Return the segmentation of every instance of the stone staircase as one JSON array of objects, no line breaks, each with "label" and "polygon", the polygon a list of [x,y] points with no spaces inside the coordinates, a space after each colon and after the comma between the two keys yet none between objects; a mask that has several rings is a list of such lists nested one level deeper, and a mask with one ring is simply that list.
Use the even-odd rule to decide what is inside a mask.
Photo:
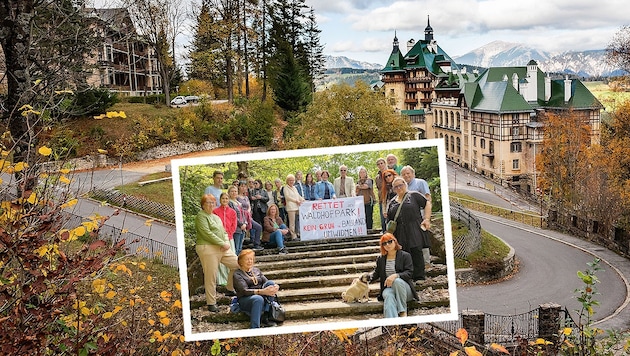
[{"label": "stone staircase", "polygon": [[[370,283],[369,301],[364,303],[346,303],[342,301],[341,294],[355,279],[365,272],[372,272],[379,253],[379,233],[366,236],[309,241],[296,241],[286,243],[289,254],[279,255],[276,248],[257,252],[256,265],[268,279],[274,280],[281,288],[278,294],[278,300],[285,308],[287,320],[285,324],[305,322],[305,319],[323,321],[334,321],[360,320],[382,317],[382,303],[376,300],[379,290],[379,282]],[[448,311],[449,301],[445,262],[438,260],[432,251],[432,266],[427,271],[427,280],[416,286],[421,301],[409,303],[409,315],[417,315],[431,313],[444,313]],[[243,313],[228,313],[229,298],[218,292],[218,303],[222,308],[220,313],[190,313],[197,316],[197,320],[193,320],[193,325],[200,323],[238,323],[240,328],[247,328],[248,317]],[[191,310],[199,308],[205,312],[203,295],[198,294],[191,299]],[[434,311],[439,307],[446,311]]]}]

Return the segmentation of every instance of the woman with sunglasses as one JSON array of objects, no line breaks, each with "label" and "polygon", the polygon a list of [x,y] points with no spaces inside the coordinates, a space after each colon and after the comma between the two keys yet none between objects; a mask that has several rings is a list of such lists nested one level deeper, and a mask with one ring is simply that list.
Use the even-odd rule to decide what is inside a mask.
[{"label": "woman with sunglasses", "polygon": [[[393,181],[398,175],[396,171],[392,169],[386,169],[383,173],[383,178],[381,182],[381,188],[379,192],[380,196],[379,196],[382,206],[383,206],[381,220],[386,223],[394,217],[392,216],[388,216],[388,210],[391,200],[396,196],[396,192],[393,189]],[[384,232],[387,230],[383,229],[382,231]]]},{"label": "woman with sunglasses", "polygon": [[384,233],[380,239],[380,248],[381,256],[377,257],[376,267],[371,276],[370,281],[380,280],[380,292],[377,299],[384,302],[383,309],[385,318],[403,317],[407,316],[407,303],[413,299],[418,301],[418,296],[415,290],[412,279],[413,271],[413,265],[411,255],[404,251],[394,235],[390,233]]},{"label": "woman with sunglasses", "polygon": [[431,204],[420,192],[408,191],[407,184],[402,177],[398,177],[393,180],[392,186],[397,195],[390,201],[387,211],[387,216],[392,219],[398,214],[396,218],[396,228],[393,233],[402,246],[403,250],[410,254],[413,262],[413,279],[416,281],[425,279],[425,272],[422,248],[427,247],[428,235],[426,231],[430,228]]}]

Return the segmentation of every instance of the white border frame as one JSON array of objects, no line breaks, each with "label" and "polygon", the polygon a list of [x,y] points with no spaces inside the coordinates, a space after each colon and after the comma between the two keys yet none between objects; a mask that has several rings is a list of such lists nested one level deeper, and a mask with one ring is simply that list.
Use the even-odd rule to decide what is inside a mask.
[{"label": "white border frame", "polygon": [[[213,156],[184,159],[176,159],[171,162],[178,248],[178,260],[180,275],[181,297],[184,325],[184,333],[186,341],[194,341],[292,333],[353,328],[362,328],[454,320],[458,319],[455,272],[453,252],[446,158],[444,141],[439,139],[419,140],[372,144],[280,151]],[[184,166],[218,164],[228,162],[261,160],[319,155],[372,151],[381,151],[427,147],[436,146],[438,151],[439,171],[441,182],[441,193],[444,230],[449,298],[449,312],[441,314],[416,316],[387,319],[371,319],[352,321],[321,323],[310,324],[306,319],[303,325],[281,326],[269,328],[230,330],[199,333],[193,333],[191,320],[186,257],[184,237],[180,177],[179,175],[180,167]]]}]

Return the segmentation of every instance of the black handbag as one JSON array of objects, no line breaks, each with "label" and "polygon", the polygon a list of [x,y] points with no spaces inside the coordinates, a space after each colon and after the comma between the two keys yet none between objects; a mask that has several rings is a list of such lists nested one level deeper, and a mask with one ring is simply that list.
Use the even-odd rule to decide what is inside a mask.
[{"label": "black handbag", "polygon": [[386,231],[393,234],[396,231],[397,223],[396,221],[399,215],[402,206],[405,199],[407,195],[407,193],[405,193],[398,207],[395,215],[393,220],[388,221],[386,225]]},{"label": "black handbag", "polygon": [[275,300],[271,302],[270,306],[269,315],[269,319],[278,323],[281,323],[285,321],[285,311],[283,307]]}]

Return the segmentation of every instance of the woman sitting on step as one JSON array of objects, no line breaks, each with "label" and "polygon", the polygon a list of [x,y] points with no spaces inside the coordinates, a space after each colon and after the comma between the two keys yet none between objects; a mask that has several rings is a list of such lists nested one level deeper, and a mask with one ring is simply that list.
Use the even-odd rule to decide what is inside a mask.
[{"label": "woman sitting on step", "polygon": [[418,296],[415,290],[412,277],[413,275],[413,266],[411,255],[404,251],[392,233],[385,233],[380,240],[380,246],[381,256],[377,257],[376,267],[371,276],[370,281],[380,280],[380,292],[377,299],[384,302],[384,318],[404,317],[407,316],[407,303],[413,299],[418,301]]},{"label": "woman sitting on step", "polygon": [[233,278],[239,306],[241,310],[250,316],[250,328],[269,327],[276,326],[275,322],[269,320],[268,313],[271,303],[280,287],[272,281],[267,279],[258,268],[254,267],[255,257],[255,252],[250,249],[245,249],[238,255],[238,262],[239,268],[234,273]]}]

